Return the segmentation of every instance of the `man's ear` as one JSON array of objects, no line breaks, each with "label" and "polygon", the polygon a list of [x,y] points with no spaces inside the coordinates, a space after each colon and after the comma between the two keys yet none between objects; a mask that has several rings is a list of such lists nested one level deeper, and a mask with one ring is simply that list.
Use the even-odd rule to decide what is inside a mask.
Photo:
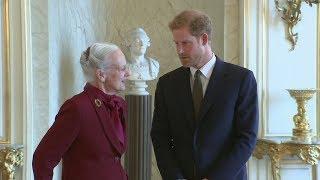
[{"label": "man's ear", "polygon": [[96,69],[95,73],[97,78],[100,80],[98,81],[105,82],[106,78],[105,73],[104,71],[100,69]]},{"label": "man's ear", "polygon": [[202,45],[207,45],[209,40],[208,34],[207,33],[203,33],[201,36],[202,41]]}]

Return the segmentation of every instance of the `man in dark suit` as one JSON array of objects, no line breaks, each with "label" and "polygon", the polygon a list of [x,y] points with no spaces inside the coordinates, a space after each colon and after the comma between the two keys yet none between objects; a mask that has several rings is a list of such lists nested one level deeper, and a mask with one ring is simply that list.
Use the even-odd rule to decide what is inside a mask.
[{"label": "man in dark suit", "polygon": [[252,72],[244,68],[224,62],[211,51],[211,19],[205,14],[199,11],[187,10],[177,15],[169,25],[182,66],[166,74],[159,79],[156,90],[154,114],[151,135],[159,170],[164,180],[186,179],[191,180],[207,179],[212,180],[242,180],[247,179],[246,170],[246,163],[250,157],[255,146],[257,134],[258,120],[257,91],[256,82]]}]

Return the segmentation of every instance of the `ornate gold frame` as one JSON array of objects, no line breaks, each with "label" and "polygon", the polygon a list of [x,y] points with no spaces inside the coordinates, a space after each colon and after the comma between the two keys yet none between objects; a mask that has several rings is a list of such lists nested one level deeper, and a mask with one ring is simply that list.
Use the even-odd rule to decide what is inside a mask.
[{"label": "ornate gold frame", "polygon": [[0,139],[0,144],[9,144],[11,139],[11,129],[10,131],[11,126],[10,122],[11,118],[11,100],[10,102],[11,93],[10,72],[11,74],[10,67],[10,43],[9,16],[9,0],[3,0],[3,12],[2,16],[3,22],[3,47],[4,51],[3,52],[4,66],[5,71],[3,71],[5,75],[4,82],[6,86],[5,87],[4,92],[5,98],[4,100],[6,108],[5,109],[5,118],[4,120],[6,124],[5,134],[5,138],[4,139]]},{"label": "ornate gold frame", "polygon": [[266,139],[258,139],[256,147],[252,155],[258,159],[262,159],[265,155],[269,157],[271,161],[271,168],[273,179],[274,180],[281,180],[280,172],[280,168],[281,160],[286,157],[289,156],[296,156],[301,159],[304,163],[311,165],[317,165],[320,158],[320,144],[300,144],[288,142],[281,143],[274,141]]},{"label": "ornate gold frame", "polygon": [[0,170],[2,170],[2,178],[8,180],[13,180],[17,178],[15,178],[16,172],[16,170],[24,164],[24,160],[23,147],[21,146],[14,147],[10,145],[0,149]]},{"label": "ornate gold frame", "polygon": [[301,20],[301,5],[302,1],[306,2],[311,8],[312,6],[312,4],[318,4],[320,1],[320,0],[286,0],[286,7],[280,7],[279,2],[279,0],[273,0],[275,1],[276,9],[280,12],[282,13],[282,17],[281,17],[287,25],[286,32],[287,30],[287,37],[286,37],[291,44],[291,48],[290,51],[294,50],[298,39],[298,33],[294,33],[293,31],[293,27]]}]

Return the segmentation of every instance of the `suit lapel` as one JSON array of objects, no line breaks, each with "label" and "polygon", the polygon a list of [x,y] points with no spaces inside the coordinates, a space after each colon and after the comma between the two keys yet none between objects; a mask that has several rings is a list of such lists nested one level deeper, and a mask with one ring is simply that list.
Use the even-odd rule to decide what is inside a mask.
[{"label": "suit lapel", "polygon": [[190,69],[188,68],[184,68],[179,79],[180,82],[181,80],[181,83],[177,83],[179,91],[177,92],[178,94],[176,95],[180,96],[182,108],[185,115],[185,117],[191,132],[193,132],[195,128],[194,112],[191,88],[190,83]]},{"label": "suit lapel", "polygon": [[[88,96],[91,101],[98,116],[98,118],[103,128],[105,134],[107,138],[115,148],[119,154],[120,153],[123,151],[123,148],[114,131],[114,126],[109,119],[106,119],[108,111],[107,111],[105,106],[103,103],[102,98],[101,98],[97,95],[93,95],[91,92],[87,91]],[[125,138],[124,143],[126,143],[126,136]]]},{"label": "suit lapel", "polygon": [[224,82],[225,73],[223,70],[223,64],[224,62],[217,57],[215,65],[208,84],[200,110],[199,117],[199,122],[203,121],[203,119],[206,114],[211,107],[212,106],[214,106],[215,98],[216,100],[218,93],[219,95],[219,91],[221,91],[222,87],[220,87],[223,83],[220,82]]}]

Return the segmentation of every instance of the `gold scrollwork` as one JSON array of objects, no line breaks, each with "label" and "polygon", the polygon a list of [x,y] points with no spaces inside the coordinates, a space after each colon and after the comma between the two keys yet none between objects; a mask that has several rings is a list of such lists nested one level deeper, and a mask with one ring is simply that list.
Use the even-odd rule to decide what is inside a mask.
[{"label": "gold scrollwork", "polygon": [[298,156],[299,157],[304,161],[309,164],[311,165],[315,165],[318,164],[318,160],[320,155],[320,148],[317,146],[305,146],[303,147],[301,148],[303,149],[300,149]]},{"label": "gold scrollwork", "polygon": [[283,157],[288,156],[294,156],[294,155],[298,157],[307,164],[314,165],[318,164],[318,160],[320,159],[320,145],[314,144],[301,144],[288,142],[282,143],[277,143],[277,142],[265,139],[259,139],[257,143],[256,147],[254,151],[253,156],[257,158],[257,159],[261,159],[265,156],[269,156],[271,163],[273,178],[275,180],[280,180],[280,162]]},{"label": "gold scrollwork", "polygon": [[24,158],[23,154],[22,147],[16,148],[9,147],[5,147],[5,148],[0,150],[0,166],[2,170],[2,172],[6,175],[8,180],[12,180],[15,179],[15,174],[16,168],[22,166],[23,164],[23,158]]},{"label": "gold scrollwork", "polygon": [[252,155],[258,159],[262,159],[265,155],[269,156],[269,157],[271,161],[271,166],[273,177],[274,180],[280,180],[280,162],[282,154],[281,148],[276,144],[268,141],[269,140],[263,141],[265,140],[258,140],[256,147]]},{"label": "gold scrollwork", "polygon": [[290,42],[291,43],[291,47],[290,51],[294,50],[297,43],[298,37],[298,33],[294,33],[293,31],[293,27],[301,20],[301,5],[302,1],[306,2],[311,8],[312,6],[312,4],[318,4],[320,1],[318,0],[286,0],[286,7],[281,7],[279,1],[280,0],[275,0],[276,9],[280,12],[282,13],[282,18],[287,25],[287,30],[286,28],[287,34],[287,38]]}]

